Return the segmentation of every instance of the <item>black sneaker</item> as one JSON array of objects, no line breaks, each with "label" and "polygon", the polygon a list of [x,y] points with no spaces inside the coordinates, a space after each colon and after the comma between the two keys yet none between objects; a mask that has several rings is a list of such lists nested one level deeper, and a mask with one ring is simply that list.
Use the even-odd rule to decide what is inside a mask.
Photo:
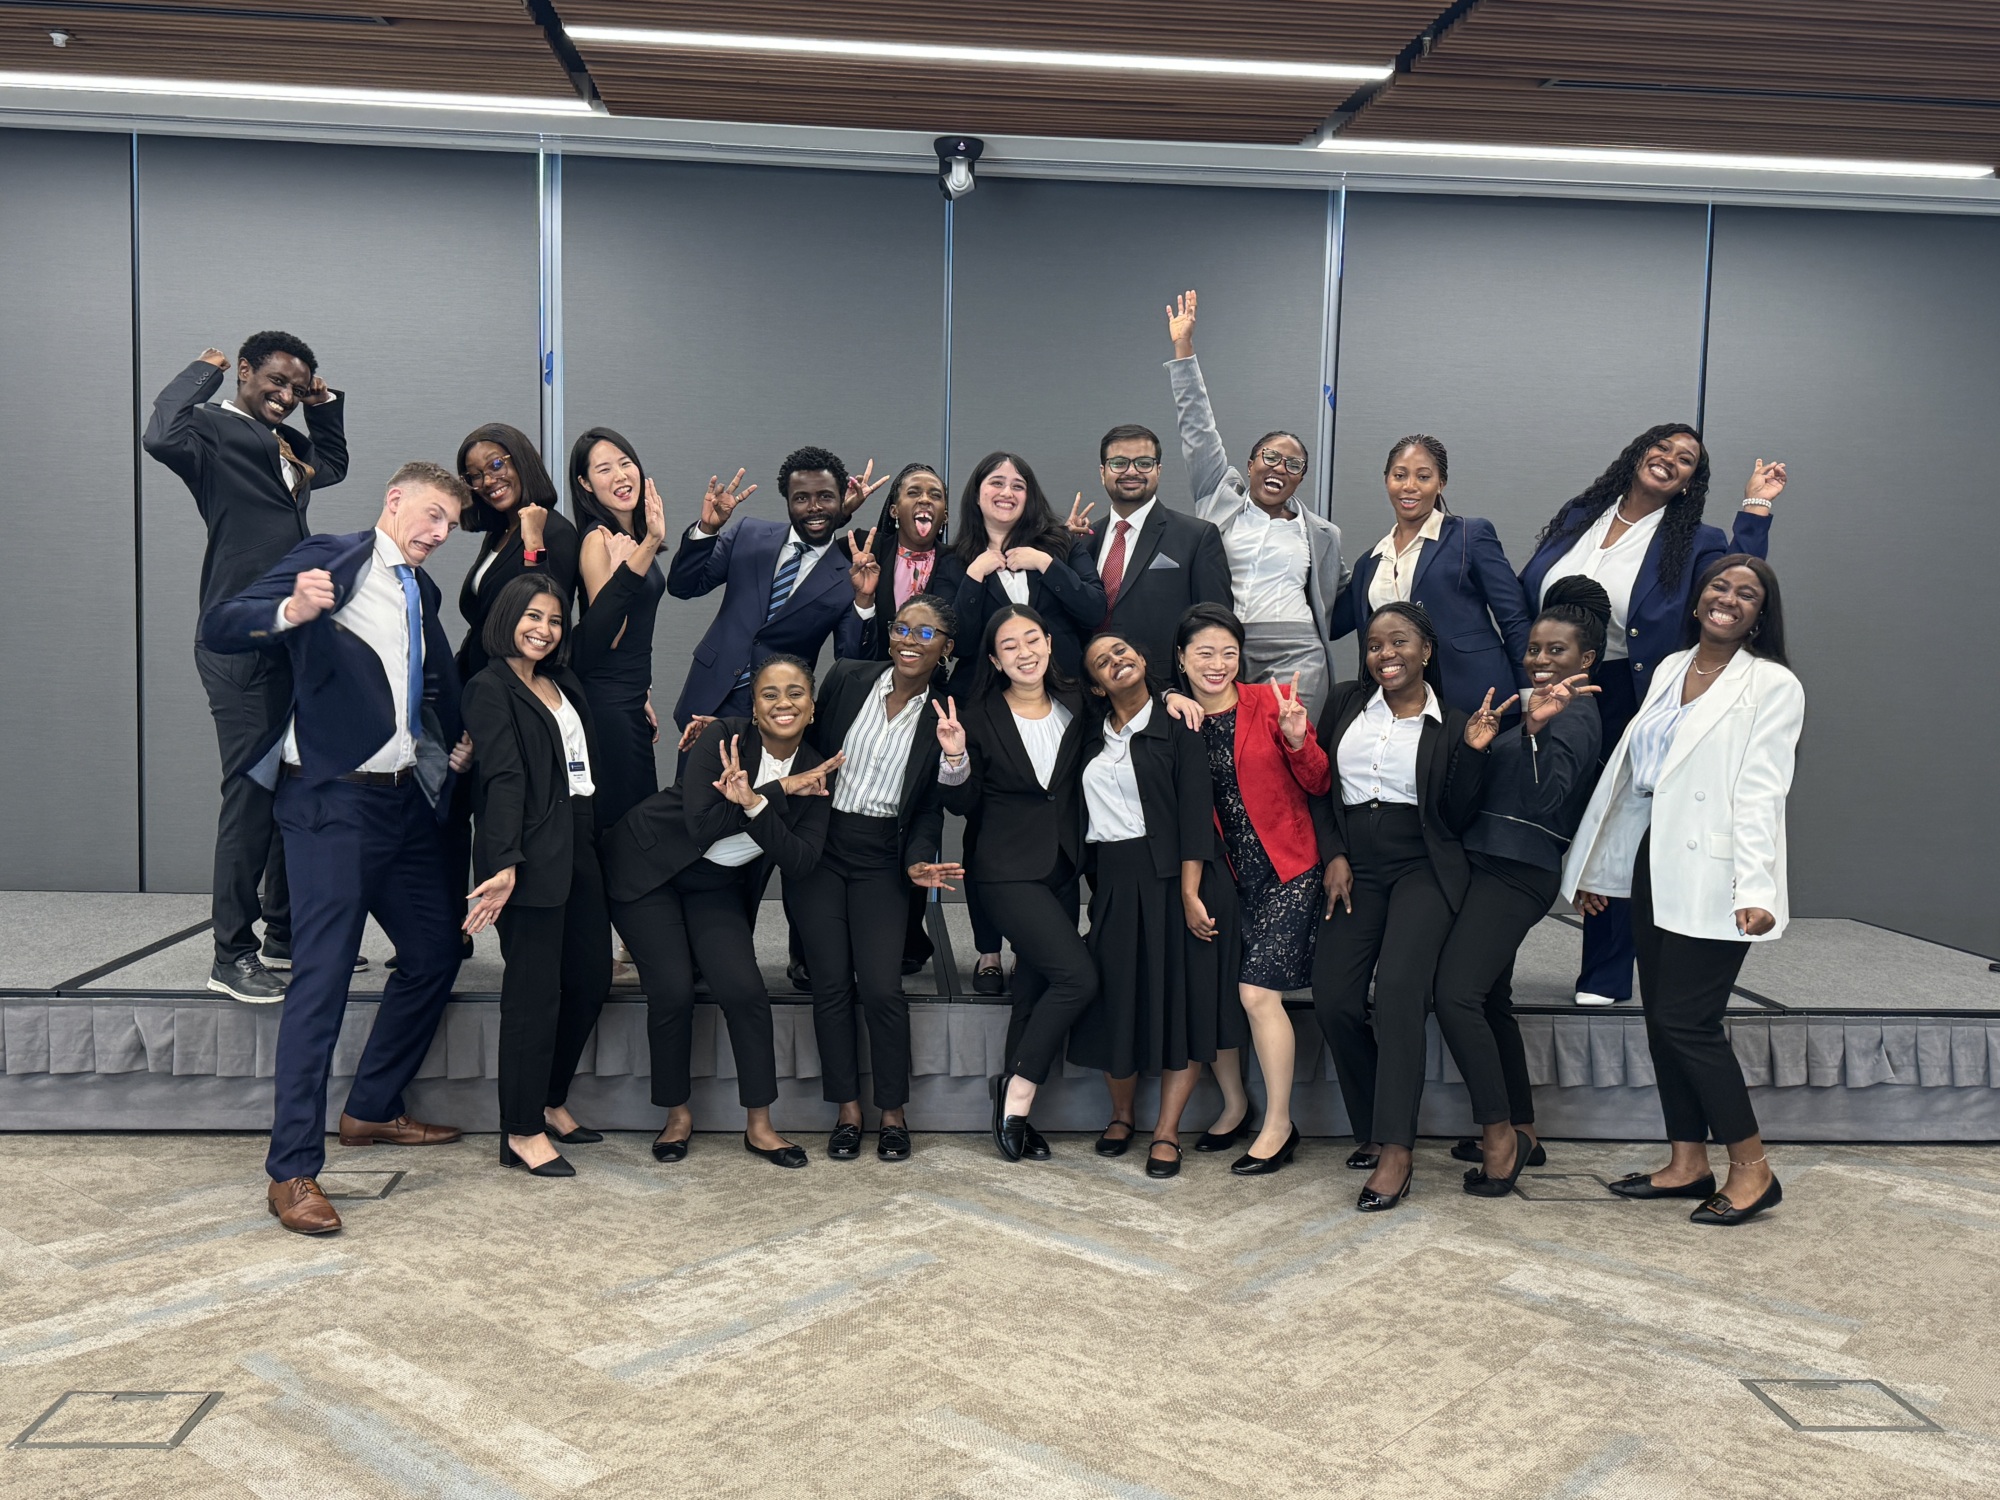
[{"label": "black sneaker", "polygon": [[255,1004],[272,1004],[281,1002],[285,994],[285,981],[265,966],[255,954],[241,956],[229,964],[217,963],[213,965],[206,987],[241,1002]]},{"label": "black sneaker", "polygon": [[[261,960],[265,968],[276,971],[289,971],[293,966],[288,940],[273,938],[267,935],[262,942]],[[368,970],[369,962],[364,955],[357,955],[354,964],[354,973],[362,973]]]}]

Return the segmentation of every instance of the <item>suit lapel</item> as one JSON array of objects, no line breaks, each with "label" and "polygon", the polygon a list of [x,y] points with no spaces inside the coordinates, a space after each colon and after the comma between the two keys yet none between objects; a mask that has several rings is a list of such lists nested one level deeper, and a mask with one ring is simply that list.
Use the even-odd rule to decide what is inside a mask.
[{"label": "suit lapel", "polygon": [[[1748,651],[1739,650],[1714,684],[1693,703],[1677,728],[1659,777],[1661,782],[1685,759],[1728,710],[1740,702],[1749,685],[1754,659]],[[1662,691],[1674,691],[1673,683],[1663,684]]]},{"label": "suit lapel", "polygon": [[[811,573],[795,586],[783,605],[771,618],[777,620],[807,606],[838,586],[849,577],[849,561],[835,544],[815,563]],[[776,559],[775,553],[771,573],[775,577]]]},{"label": "suit lapel", "polygon": [[1363,632],[1362,649],[1365,657],[1365,630],[1373,611],[1369,596],[1373,574],[1381,560],[1372,549],[1363,554],[1355,561],[1349,586],[1355,601],[1355,618],[1357,630]]},{"label": "suit lapel", "polygon": [[1154,510],[1136,536],[1130,539],[1130,547],[1121,581],[1120,598],[1127,594],[1149,566],[1159,549],[1166,524],[1166,513],[1163,506],[1156,502]]},{"label": "suit lapel", "polygon": [[1462,523],[1459,517],[1447,515],[1442,522],[1439,536],[1435,541],[1426,543],[1420,552],[1418,565],[1412,581],[1411,596],[1414,600],[1428,573],[1440,555],[1448,547],[1457,546]]},{"label": "suit lapel", "polygon": [[333,580],[335,592],[334,608],[329,614],[336,613],[348,603],[357,588],[366,569],[372,562],[375,538],[373,529],[356,534],[348,540],[348,544],[330,560],[327,569]]},{"label": "suit lapel", "polygon": [[1421,716],[1420,736],[1418,750],[1416,783],[1420,803],[1427,804],[1431,802],[1432,778],[1442,746],[1443,726],[1427,714]]},{"label": "suit lapel", "polygon": [[934,778],[939,755],[934,732],[930,727],[935,721],[935,712],[929,705],[940,697],[934,682],[926,692],[921,717],[913,737],[909,756],[905,766],[898,798],[899,811],[907,818],[921,792],[926,778]]}]

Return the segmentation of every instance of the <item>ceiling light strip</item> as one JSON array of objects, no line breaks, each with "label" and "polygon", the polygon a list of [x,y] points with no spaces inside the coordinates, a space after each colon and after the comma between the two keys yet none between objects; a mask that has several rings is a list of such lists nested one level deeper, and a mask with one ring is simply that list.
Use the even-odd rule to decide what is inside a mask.
[{"label": "ceiling light strip", "polygon": [[842,56],[884,61],[926,61],[975,65],[1347,82],[1379,82],[1393,75],[1391,66],[1314,63],[1292,60],[1264,60],[1048,50],[670,30],[628,27],[576,25],[564,27],[573,42],[669,49]]},{"label": "ceiling light strip", "polygon": [[590,106],[581,99],[548,98],[269,84],[54,73],[0,71],[0,88],[53,90],[108,94],[134,94],[283,103],[347,104],[513,114],[591,114]]},{"label": "ceiling light strip", "polygon": [[1678,168],[1711,171],[1787,172],[1877,177],[1976,180],[1995,176],[1991,166],[1762,155],[1678,152],[1609,148],[1573,148],[1475,143],[1448,143],[1349,138],[1338,134],[1319,143],[1322,150],[1349,154],[1436,158],[1462,158],[1510,162],[1551,162],[1596,165]]}]

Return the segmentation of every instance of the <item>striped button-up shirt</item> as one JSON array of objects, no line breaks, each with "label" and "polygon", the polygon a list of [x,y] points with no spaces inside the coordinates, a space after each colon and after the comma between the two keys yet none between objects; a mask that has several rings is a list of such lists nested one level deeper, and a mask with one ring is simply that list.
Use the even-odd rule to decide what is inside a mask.
[{"label": "striped button-up shirt", "polygon": [[894,669],[883,672],[875,703],[864,704],[841,745],[847,759],[838,775],[832,799],[833,810],[869,817],[893,817],[899,813],[902,784],[917,729],[924,722],[928,694],[917,693],[894,718],[887,713],[886,701],[893,687]]}]

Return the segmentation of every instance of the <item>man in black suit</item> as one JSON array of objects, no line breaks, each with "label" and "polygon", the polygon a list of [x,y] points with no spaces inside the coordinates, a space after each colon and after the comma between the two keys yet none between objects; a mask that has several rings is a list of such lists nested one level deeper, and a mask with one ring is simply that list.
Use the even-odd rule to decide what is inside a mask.
[{"label": "man in black suit", "polygon": [[1100,474],[1113,514],[1087,529],[1109,605],[1105,627],[1119,631],[1146,656],[1149,680],[1156,691],[1163,690],[1175,679],[1174,638],[1181,617],[1193,603],[1212,602],[1234,609],[1230,572],[1220,533],[1212,523],[1172,510],[1155,498],[1160,478],[1160,440],[1150,429],[1129,423],[1109,430],[1100,441]]},{"label": "man in black suit", "polygon": [[[186,482],[208,531],[199,587],[202,610],[241,592],[309,534],[306,513],[311,491],[341,482],[347,471],[343,397],[318,376],[313,350],[291,334],[267,330],[251,336],[238,351],[235,399],[210,404],[229,362],[221,350],[210,348],[178,375],[159,396],[142,438],[144,449]],[[196,644],[196,663],[214,718],[224,771],[213,871],[212,921],[216,954],[207,988],[250,1003],[282,1001],[285,984],[269,969],[291,967],[289,893],[271,793],[245,777],[227,774],[251,745],[265,742],[290,706],[290,668],[282,654],[221,655]],[[260,912],[259,877],[266,930],[261,955],[254,925]],[[300,405],[305,409],[306,434],[284,422]]]}]

